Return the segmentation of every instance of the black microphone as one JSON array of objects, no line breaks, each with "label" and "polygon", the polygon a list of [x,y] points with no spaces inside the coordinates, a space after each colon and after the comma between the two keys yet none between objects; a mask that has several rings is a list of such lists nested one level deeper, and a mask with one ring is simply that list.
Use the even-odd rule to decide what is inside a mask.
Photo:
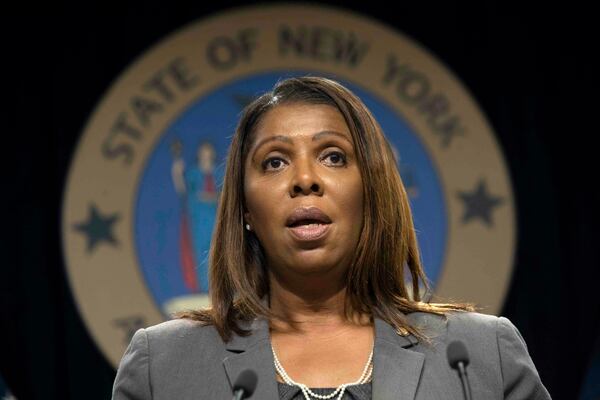
[{"label": "black microphone", "polygon": [[447,348],[447,356],[450,366],[454,369],[458,371],[462,386],[464,398],[466,400],[472,400],[471,391],[466,368],[469,363],[469,356],[466,348],[463,342],[459,341],[452,341]]},{"label": "black microphone", "polygon": [[250,397],[253,393],[256,387],[258,378],[256,374],[253,370],[247,369],[240,373],[235,382],[233,386],[233,400],[241,400]]}]

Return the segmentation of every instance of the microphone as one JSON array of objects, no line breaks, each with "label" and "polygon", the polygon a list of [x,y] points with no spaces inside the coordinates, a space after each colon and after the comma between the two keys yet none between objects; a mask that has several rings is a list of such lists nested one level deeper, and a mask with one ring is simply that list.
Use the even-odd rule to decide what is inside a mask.
[{"label": "microphone", "polygon": [[452,341],[447,348],[447,357],[450,366],[458,372],[461,381],[463,392],[464,400],[472,400],[471,391],[466,368],[469,363],[469,356],[466,348],[463,342],[459,341]]},{"label": "microphone", "polygon": [[256,388],[258,378],[256,374],[253,370],[247,369],[240,373],[235,382],[233,386],[233,400],[240,400],[245,399],[251,396]]}]

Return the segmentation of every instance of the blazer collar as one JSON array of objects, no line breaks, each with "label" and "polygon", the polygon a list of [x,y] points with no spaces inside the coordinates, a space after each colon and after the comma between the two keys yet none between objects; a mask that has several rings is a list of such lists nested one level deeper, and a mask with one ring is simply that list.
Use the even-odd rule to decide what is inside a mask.
[{"label": "blazer collar", "polygon": [[256,388],[253,395],[248,399],[267,400],[278,400],[279,396],[274,365],[274,361],[271,346],[268,321],[263,318],[258,318],[250,323],[241,324],[241,327],[251,330],[251,334],[247,336],[240,336],[235,334],[225,347],[231,354],[222,361],[230,384],[232,387],[240,373],[246,369],[250,369],[256,372],[258,379]]},{"label": "blazer collar", "polygon": [[[390,399],[413,400],[418,387],[425,356],[420,353],[409,349],[419,345],[418,341],[413,335],[403,336],[398,335],[394,328],[384,321],[375,317],[375,334],[373,384],[373,400]],[[262,318],[258,318],[253,321],[242,326],[253,331],[249,336],[234,335],[226,345],[230,355],[222,361],[231,386],[234,382],[238,375],[245,369],[252,369],[257,373],[258,379],[257,387],[251,399],[278,400],[279,396],[270,339],[268,320]]]},{"label": "blazer collar", "polygon": [[255,320],[248,322],[242,322],[239,324],[242,329],[249,330],[251,333],[247,336],[241,336],[234,333],[230,341],[225,344],[226,350],[234,352],[243,352],[260,342],[264,340],[270,340],[269,327],[268,321],[263,318],[256,318]]},{"label": "blazer collar", "polygon": [[395,331],[393,327],[381,319],[375,318],[375,336],[372,396],[373,400],[386,399],[413,400],[416,394],[416,390],[419,384],[425,356],[421,353],[408,349],[420,344],[413,335],[401,336]]}]

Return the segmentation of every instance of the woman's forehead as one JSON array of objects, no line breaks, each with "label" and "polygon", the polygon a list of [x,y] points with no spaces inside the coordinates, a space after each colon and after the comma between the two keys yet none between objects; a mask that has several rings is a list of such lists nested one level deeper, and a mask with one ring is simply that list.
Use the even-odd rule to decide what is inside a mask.
[{"label": "woman's forehead", "polygon": [[336,107],[325,104],[319,104],[291,103],[276,106],[263,114],[253,130],[253,134],[251,138],[253,146],[258,141],[265,137],[272,136],[287,136],[293,141],[293,137],[308,135],[312,136],[320,132],[327,131],[337,132],[346,137],[346,139],[351,140],[351,133],[347,125],[344,117]]}]

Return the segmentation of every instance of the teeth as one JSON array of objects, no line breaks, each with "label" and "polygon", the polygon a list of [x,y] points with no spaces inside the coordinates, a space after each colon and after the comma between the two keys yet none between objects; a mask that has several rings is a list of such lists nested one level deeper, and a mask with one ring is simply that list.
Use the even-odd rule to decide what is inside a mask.
[{"label": "teeth", "polygon": [[322,224],[319,222],[300,222],[293,225],[294,227],[298,226],[315,227]]}]

